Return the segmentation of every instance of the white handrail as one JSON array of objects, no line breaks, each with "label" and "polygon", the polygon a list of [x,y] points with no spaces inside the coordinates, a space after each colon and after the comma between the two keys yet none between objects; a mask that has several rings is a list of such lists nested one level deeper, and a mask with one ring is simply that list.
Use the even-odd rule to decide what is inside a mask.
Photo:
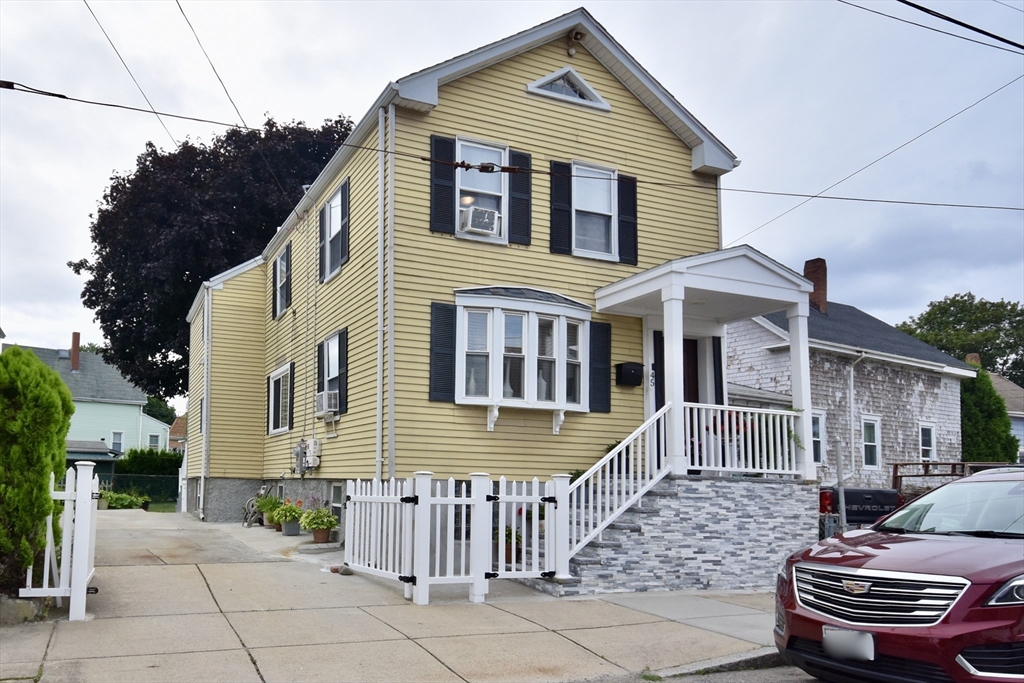
[{"label": "white handrail", "polygon": [[666,449],[665,428],[666,417],[672,406],[670,402],[663,407],[569,486],[568,513],[569,557],[573,556],[585,545],[598,535],[664,477],[670,470]]}]

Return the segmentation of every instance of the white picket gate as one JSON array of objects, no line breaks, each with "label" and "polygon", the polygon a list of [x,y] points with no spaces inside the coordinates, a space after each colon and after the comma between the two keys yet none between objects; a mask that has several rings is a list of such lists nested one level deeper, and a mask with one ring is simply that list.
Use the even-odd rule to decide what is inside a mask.
[{"label": "white picket gate", "polygon": [[93,475],[94,462],[75,462],[76,468],[67,468],[64,491],[56,490],[54,474],[50,479],[50,499],[63,502],[63,512],[61,520],[62,538],[60,558],[56,549],[51,514],[46,519],[46,539],[42,583],[41,587],[32,587],[33,567],[27,568],[26,587],[19,590],[20,597],[55,597],[59,607],[63,597],[70,597],[69,621],[84,620],[86,597],[94,572],[97,505],[99,486],[98,476]]}]

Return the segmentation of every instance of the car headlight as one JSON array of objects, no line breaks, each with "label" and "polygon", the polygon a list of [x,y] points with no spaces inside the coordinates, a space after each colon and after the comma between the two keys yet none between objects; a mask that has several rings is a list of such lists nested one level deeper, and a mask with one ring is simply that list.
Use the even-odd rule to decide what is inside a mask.
[{"label": "car headlight", "polygon": [[1024,605],[1024,575],[1020,575],[1008,581],[994,594],[990,600],[986,602],[986,606],[997,606]]}]

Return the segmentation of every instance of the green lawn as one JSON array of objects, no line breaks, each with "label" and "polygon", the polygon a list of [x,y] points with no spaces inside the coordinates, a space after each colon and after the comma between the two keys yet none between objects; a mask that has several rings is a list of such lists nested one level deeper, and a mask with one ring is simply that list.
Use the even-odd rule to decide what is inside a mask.
[{"label": "green lawn", "polygon": [[176,502],[151,502],[149,506],[149,512],[164,513],[176,512]]}]

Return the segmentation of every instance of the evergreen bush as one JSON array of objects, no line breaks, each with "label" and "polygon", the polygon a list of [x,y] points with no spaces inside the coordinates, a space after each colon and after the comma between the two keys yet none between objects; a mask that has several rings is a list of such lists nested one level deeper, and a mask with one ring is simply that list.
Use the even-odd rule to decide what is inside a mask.
[{"label": "evergreen bush", "polygon": [[[46,539],[45,518],[54,508],[49,489],[50,474],[65,470],[66,454],[66,437],[74,407],[71,393],[58,374],[43,363],[31,352],[12,345],[0,353],[0,592],[15,594],[24,581],[26,568],[34,564],[38,567]],[[60,531],[55,514],[54,531],[58,538]]]},{"label": "evergreen bush", "polygon": [[174,451],[164,450],[134,448],[130,450],[115,463],[115,474],[124,474],[177,476],[182,463],[183,455]]},{"label": "evergreen bush", "polygon": [[995,390],[988,373],[982,368],[975,366],[978,373],[976,378],[961,381],[962,460],[966,462],[1016,462],[1019,445],[1017,438],[1012,434],[1011,423],[1003,400]]}]

